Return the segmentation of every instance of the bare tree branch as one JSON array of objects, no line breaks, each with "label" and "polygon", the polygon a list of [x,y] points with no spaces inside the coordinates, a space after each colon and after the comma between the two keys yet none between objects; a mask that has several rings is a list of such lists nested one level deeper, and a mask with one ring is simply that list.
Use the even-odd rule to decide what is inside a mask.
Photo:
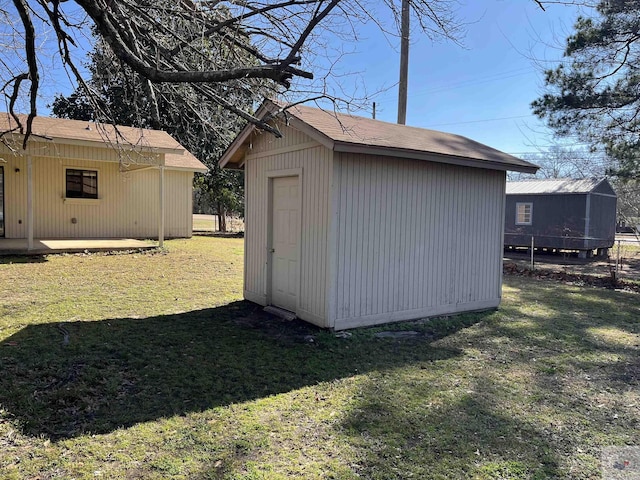
[{"label": "bare tree branch", "polygon": [[35,35],[35,30],[26,5],[23,0],[14,0],[14,4],[20,16],[25,32],[25,48],[27,59],[27,63],[29,72],[26,76],[22,75],[18,76],[15,83],[14,92],[11,99],[11,110],[14,117],[22,132],[22,125],[13,111],[13,106],[19,93],[21,83],[28,78],[31,83],[29,88],[30,108],[26,123],[26,127],[23,132],[25,136],[23,142],[23,148],[26,149],[27,141],[32,131],[33,120],[37,114],[37,98],[39,83],[39,76],[36,58]]}]

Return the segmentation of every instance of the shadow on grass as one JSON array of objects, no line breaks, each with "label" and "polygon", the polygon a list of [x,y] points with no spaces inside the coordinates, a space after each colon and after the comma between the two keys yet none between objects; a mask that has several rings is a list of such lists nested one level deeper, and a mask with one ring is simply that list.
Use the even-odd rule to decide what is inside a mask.
[{"label": "shadow on grass", "polygon": [[392,368],[416,361],[432,361],[459,355],[459,350],[429,346],[429,342],[480,320],[482,316],[471,316],[442,328],[424,327],[423,336],[413,341],[393,341],[374,339],[369,331],[361,331],[348,338],[339,338],[301,322],[285,323],[266,314],[258,307],[247,302],[238,302],[220,307],[180,314],[138,319],[118,319],[90,322],[77,322],[30,325],[0,343],[0,405],[17,420],[23,433],[56,439],[69,438],[88,433],[105,433],[141,422],[246,401],[372,370]]},{"label": "shadow on grass", "polygon": [[487,318],[480,326],[446,339],[442,345],[469,350],[467,354],[446,362],[435,362],[425,370],[405,368],[396,377],[373,374],[340,426],[359,453],[357,472],[361,478],[375,479],[434,478],[599,478],[599,454],[603,445],[639,444],[636,396],[640,383],[640,359],[638,348],[640,296],[608,290],[559,285],[554,282],[506,277],[506,284],[518,289],[518,302],[508,301],[498,314]]},{"label": "shadow on grass", "polygon": [[43,263],[48,261],[45,255],[24,255],[4,254],[0,253],[0,265],[15,264]]}]

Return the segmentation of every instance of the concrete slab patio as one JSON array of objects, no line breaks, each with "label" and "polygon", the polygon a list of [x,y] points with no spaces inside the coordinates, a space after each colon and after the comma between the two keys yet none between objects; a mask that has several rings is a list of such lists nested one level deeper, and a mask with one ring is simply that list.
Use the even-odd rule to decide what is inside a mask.
[{"label": "concrete slab patio", "polygon": [[152,249],[157,247],[156,243],[133,239],[33,239],[33,249],[28,250],[28,243],[26,239],[0,239],[0,255],[39,255],[61,253],[75,253],[89,251],[89,252]]}]

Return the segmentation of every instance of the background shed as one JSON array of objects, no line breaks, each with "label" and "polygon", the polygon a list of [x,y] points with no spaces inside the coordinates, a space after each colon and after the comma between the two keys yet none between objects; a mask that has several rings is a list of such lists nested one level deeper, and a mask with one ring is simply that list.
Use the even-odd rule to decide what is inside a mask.
[{"label": "background shed", "polygon": [[[269,120],[283,133],[281,139],[246,126],[223,156],[220,165],[245,169],[246,214],[244,298],[262,305],[274,305],[295,313],[298,317],[323,327],[339,329],[498,307],[501,295],[502,245],[506,169],[533,173],[537,167],[464,137],[299,106]],[[279,106],[267,102],[257,115],[277,114]]]},{"label": "background shed", "polygon": [[591,256],[593,250],[599,250],[598,254],[605,254],[607,249],[613,246],[615,240],[616,210],[617,195],[606,179],[589,178],[585,179],[550,179],[507,182],[506,191],[505,230],[504,244],[508,247],[530,247],[533,238],[535,248],[579,251],[581,257]]}]

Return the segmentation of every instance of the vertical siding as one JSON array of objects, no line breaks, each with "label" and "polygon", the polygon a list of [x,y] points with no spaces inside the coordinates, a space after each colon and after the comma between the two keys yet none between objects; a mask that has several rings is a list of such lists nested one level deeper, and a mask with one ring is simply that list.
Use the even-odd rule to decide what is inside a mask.
[{"label": "vertical siding", "polygon": [[191,237],[192,233],[193,205],[192,206],[193,196],[192,188],[194,172],[189,172],[165,170],[165,236],[170,237]]},{"label": "vertical siding", "polygon": [[[72,158],[33,157],[34,227],[34,236],[38,238],[110,238],[119,237],[158,238],[158,170],[150,169],[138,172],[120,172],[118,162],[102,161],[98,162],[73,159],[83,155],[114,156],[113,152],[106,149],[91,149],[87,147],[57,146],[58,152]],[[166,170],[165,175],[166,206],[165,231],[166,237],[182,237],[191,235],[192,194],[192,172]],[[5,170],[9,171],[6,198],[7,238],[26,238],[26,160],[15,156],[9,160]],[[98,170],[98,201],[65,200],[65,167],[71,167]],[[20,173],[15,173],[13,164],[22,165]]]},{"label": "vertical siding", "polygon": [[[27,162],[22,158],[7,155],[3,157],[6,161],[4,164],[5,178],[5,196],[4,200],[5,214],[5,238],[26,238],[27,214],[26,202],[27,194]],[[19,172],[14,171],[19,168]],[[16,199],[24,199],[21,201]]]},{"label": "vertical siding", "polygon": [[[270,216],[268,209],[269,181],[268,173],[273,171],[302,168],[302,213],[300,263],[300,293],[297,313],[299,317],[322,326],[326,326],[327,241],[329,218],[329,196],[332,152],[318,144],[311,146],[312,139],[291,127],[282,127],[284,136],[277,140],[271,135],[259,134],[252,138],[252,148],[248,153],[245,165],[246,206],[245,219],[246,236],[245,281],[245,297],[263,304],[267,302],[269,284],[267,263],[268,231],[268,223]],[[268,152],[275,149],[281,150],[274,155]]]},{"label": "vertical siding", "polygon": [[459,311],[491,305],[496,306],[500,299],[504,192],[505,173],[426,162],[358,155],[340,154],[341,175],[338,191],[340,217],[336,235],[336,251],[335,327],[340,328]]}]

